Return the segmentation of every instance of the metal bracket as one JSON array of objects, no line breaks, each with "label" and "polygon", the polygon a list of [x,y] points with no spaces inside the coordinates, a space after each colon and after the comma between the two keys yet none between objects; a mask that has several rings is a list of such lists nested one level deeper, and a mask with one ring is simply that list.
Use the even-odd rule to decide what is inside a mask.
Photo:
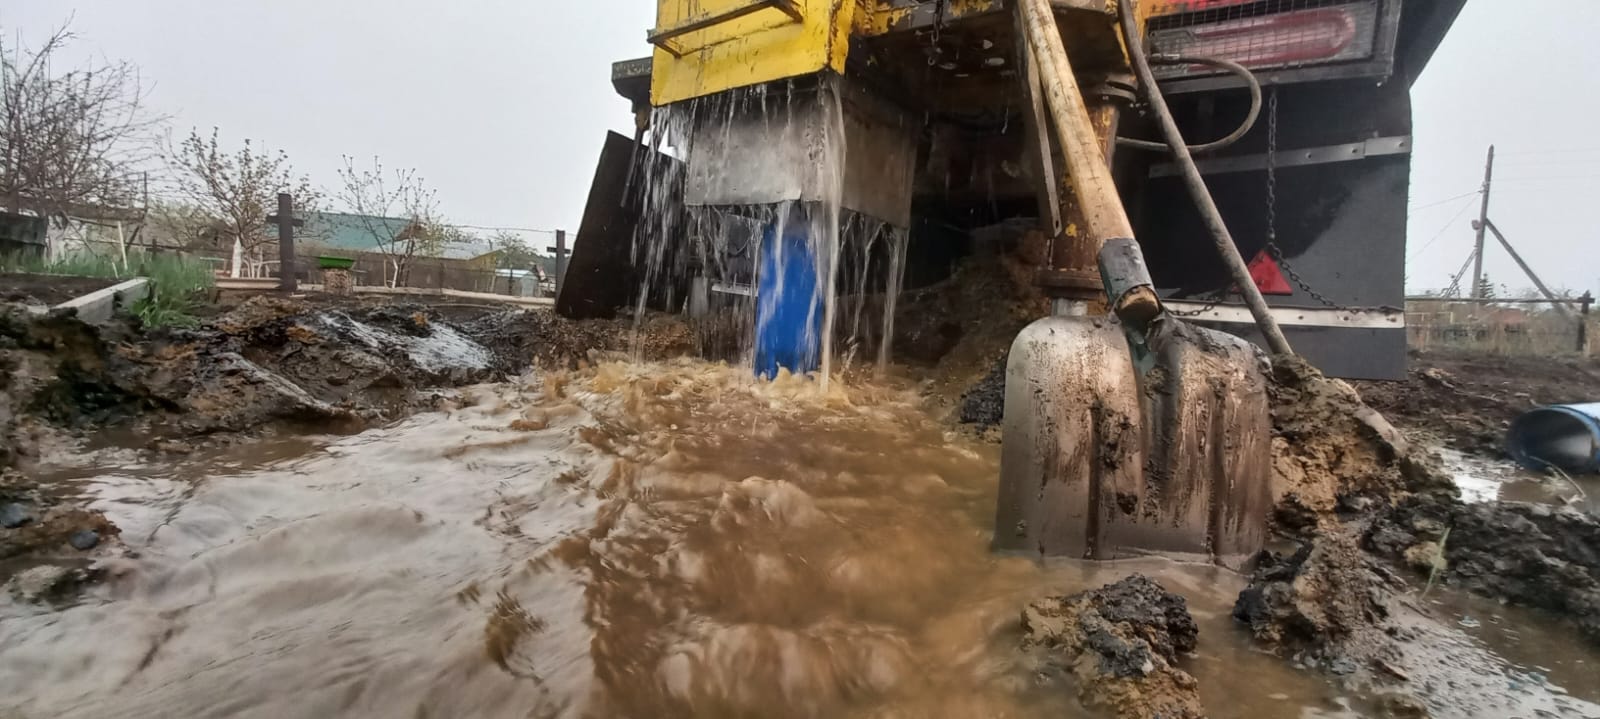
[{"label": "metal bracket", "polygon": [[[1270,311],[1280,325],[1287,327],[1307,327],[1373,329],[1405,329],[1407,325],[1405,311],[1393,308],[1366,308],[1352,309],[1273,307]],[[1168,309],[1193,314],[1185,317],[1188,321],[1199,323],[1212,323],[1236,325],[1254,325],[1255,321],[1248,308],[1241,305],[1224,304],[1213,306],[1200,302],[1176,300],[1167,300],[1164,304]]]},{"label": "metal bracket", "polygon": [[[1281,168],[1356,161],[1375,157],[1410,154],[1412,150],[1412,138],[1408,136],[1376,138],[1362,142],[1295,150],[1282,151],[1276,154],[1276,166]],[[1204,160],[1197,162],[1201,174],[1222,174],[1266,169],[1268,155],[1262,154]],[[1166,163],[1152,167],[1150,177],[1155,178],[1179,176],[1180,172],[1176,164]]]},{"label": "metal bracket", "polygon": [[648,42],[679,58],[692,51],[674,46],[670,41],[683,36],[700,31],[768,9],[775,9],[781,11],[795,23],[804,23],[804,15],[794,0],[755,0],[721,12],[690,20],[673,28],[655,30],[648,35]]}]

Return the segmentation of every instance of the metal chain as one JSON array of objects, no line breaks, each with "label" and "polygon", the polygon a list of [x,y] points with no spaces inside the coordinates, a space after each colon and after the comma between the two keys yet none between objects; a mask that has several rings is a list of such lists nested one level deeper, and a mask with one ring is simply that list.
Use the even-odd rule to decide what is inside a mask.
[{"label": "metal chain", "polygon": [[941,51],[939,45],[943,27],[945,23],[945,15],[949,0],[935,0],[935,16],[931,31],[928,64],[931,68],[938,64]]},{"label": "metal chain", "polygon": [[1351,308],[1333,301],[1315,290],[1302,278],[1288,261],[1277,241],[1277,160],[1279,131],[1278,92],[1275,86],[1269,95],[1268,106],[1268,137],[1266,166],[1267,172],[1267,240],[1265,248],[1288,277],[1306,294],[1326,307],[1347,311],[1359,311],[1363,308]]},{"label": "metal chain", "polygon": [[1222,291],[1214,292],[1207,300],[1207,303],[1198,309],[1187,311],[1179,310],[1168,307],[1167,312],[1172,315],[1180,317],[1194,317],[1202,315],[1213,310],[1226,299],[1227,293]]}]

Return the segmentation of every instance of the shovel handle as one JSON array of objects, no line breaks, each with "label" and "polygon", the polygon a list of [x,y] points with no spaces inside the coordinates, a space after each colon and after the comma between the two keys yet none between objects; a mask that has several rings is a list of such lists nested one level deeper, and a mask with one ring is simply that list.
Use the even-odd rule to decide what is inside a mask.
[{"label": "shovel handle", "polygon": [[[1018,6],[1039,73],[1072,186],[1083,212],[1090,236],[1101,249],[1102,271],[1112,311],[1125,321],[1142,326],[1161,313],[1161,302],[1152,288],[1137,246],[1133,241],[1133,232],[1065,48],[1049,0],[1019,0]],[[1107,243],[1118,241],[1116,257],[1137,256],[1137,263],[1122,263],[1122,270],[1137,266],[1138,276],[1125,276],[1123,282],[1111,282],[1105,264]],[[1120,270],[1111,274],[1124,275]]]},{"label": "shovel handle", "polygon": [[1040,74],[1046,97],[1073,189],[1082,207],[1090,234],[1098,243],[1117,238],[1133,238],[1132,228],[1116,188],[1062,40],[1049,0],[1020,0],[1019,7]]}]

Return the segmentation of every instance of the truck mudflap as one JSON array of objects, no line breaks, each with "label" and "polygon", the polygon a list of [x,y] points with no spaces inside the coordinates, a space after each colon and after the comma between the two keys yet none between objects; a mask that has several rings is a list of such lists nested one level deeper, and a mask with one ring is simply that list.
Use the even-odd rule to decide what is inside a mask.
[{"label": "truck mudflap", "polygon": [[[1264,190],[1267,180],[1258,156],[1202,164],[1202,171],[1244,256],[1261,262],[1271,288],[1258,282],[1294,349],[1330,376],[1351,379],[1400,380],[1406,375],[1405,272],[1410,166],[1409,145],[1391,154],[1368,155],[1349,161],[1278,167],[1276,227],[1269,231],[1270,215]],[[1187,319],[1260,343],[1255,326],[1207,243],[1194,241],[1206,232],[1179,182],[1157,166],[1149,183],[1138,229],[1156,283],[1175,311],[1194,314]],[[1268,247],[1268,238],[1275,234],[1277,253]]]}]

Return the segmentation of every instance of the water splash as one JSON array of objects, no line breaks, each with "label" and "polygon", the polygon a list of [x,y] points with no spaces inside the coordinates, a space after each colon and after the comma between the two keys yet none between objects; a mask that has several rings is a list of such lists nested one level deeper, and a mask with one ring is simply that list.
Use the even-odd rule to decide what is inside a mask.
[{"label": "water splash", "polygon": [[[680,308],[690,275],[705,276],[713,295],[709,325],[743,365],[754,366],[756,329],[772,319],[777,304],[757,302],[762,268],[786,268],[793,262],[809,263],[815,287],[796,288],[812,297],[805,323],[805,346],[818,348],[819,381],[825,386],[833,379],[843,354],[876,340],[879,367],[889,363],[894,309],[902,284],[907,242],[906,231],[844,208],[848,148],[844,102],[838,79],[826,77],[735,90],[655,109],[649,126],[650,150],[642,175],[640,204],[643,209],[632,251],[643,276],[634,315],[637,328],[650,306]],[[791,233],[804,236],[804,251],[791,251],[781,240],[766,247],[779,256],[765,258],[762,237],[770,232],[780,239]],[[781,271],[766,279],[764,292],[782,297],[791,273]],[[881,313],[877,337],[870,337],[861,318],[870,306]],[[874,303],[868,292],[882,292],[883,300]]]}]

